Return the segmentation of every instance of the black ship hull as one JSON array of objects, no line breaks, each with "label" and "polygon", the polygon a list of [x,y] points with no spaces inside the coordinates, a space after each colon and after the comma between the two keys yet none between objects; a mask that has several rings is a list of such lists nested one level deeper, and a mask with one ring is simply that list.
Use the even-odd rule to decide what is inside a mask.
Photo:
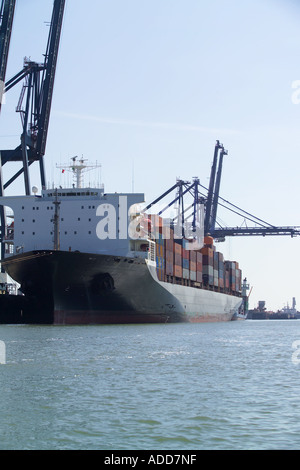
[{"label": "black ship hull", "polygon": [[18,255],[5,259],[3,265],[8,274],[20,284],[26,300],[26,308],[22,310],[20,322],[64,325],[69,324],[111,324],[183,322],[230,321],[241,302],[237,297],[190,287],[169,285],[158,281],[155,275],[156,270],[148,267],[146,261],[141,258],[122,257],[76,252],[41,250]]},{"label": "black ship hull", "polygon": [[[168,312],[158,306],[164,300],[165,290],[154,282],[143,259],[138,259],[73,252],[55,251],[36,251],[11,257],[3,261],[3,266],[11,277],[21,285],[21,290],[25,295],[26,303],[20,311],[19,319],[25,323],[62,324],[102,324],[125,323],[153,323],[185,321],[184,312]],[[155,295],[159,301],[155,302],[148,296]],[[149,283],[153,285],[149,291]]]}]

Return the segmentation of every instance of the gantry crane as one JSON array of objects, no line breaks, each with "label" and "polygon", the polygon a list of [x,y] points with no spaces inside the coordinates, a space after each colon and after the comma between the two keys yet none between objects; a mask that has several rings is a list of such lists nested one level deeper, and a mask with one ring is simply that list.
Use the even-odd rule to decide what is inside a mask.
[{"label": "gantry crane", "polygon": [[[256,236],[279,235],[288,235],[292,237],[300,235],[300,227],[294,226],[276,226],[268,223],[231,203],[220,196],[220,188],[223,160],[224,156],[228,154],[223,145],[217,140],[215,146],[210,178],[209,187],[207,188],[201,184],[198,178],[194,178],[193,183],[179,179],[177,180],[176,184],[169,189],[163,194],[145,207],[144,212],[150,209],[176,189],[177,193],[176,197],[158,213],[160,215],[169,208],[176,203],[180,206],[180,215],[176,216],[177,222],[180,216],[180,226],[182,231],[181,236],[185,237],[185,220],[190,217],[193,217],[193,222],[191,223],[192,231],[196,231],[196,216],[199,210],[199,206],[204,205],[204,214],[203,231],[204,235],[209,235],[219,241],[224,241],[226,236]],[[248,225],[250,221],[251,226],[223,227],[217,223],[217,212],[219,205],[242,217]],[[189,207],[185,207],[184,196],[188,194],[192,194],[193,202]],[[190,208],[193,211],[186,217]],[[203,188],[206,192],[201,192],[199,188]]]},{"label": "gantry crane", "polygon": [[[22,80],[24,81],[17,109],[21,116],[22,127],[21,144],[12,150],[1,150],[1,162],[2,166],[8,162],[14,162],[18,161],[22,162],[22,168],[3,185],[2,193],[19,175],[24,174],[25,194],[30,195],[30,186],[29,167],[34,161],[38,161],[40,166],[41,188],[45,188],[46,184],[44,164],[43,158],[45,153],[50,114],[56,67],[61,31],[65,4],[65,0],[54,0],[53,10],[44,63],[38,63],[25,58],[23,69],[5,83],[5,93]],[[13,18],[13,10],[11,5],[10,12],[10,21],[6,20],[5,15],[6,11],[5,8],[6,4],[13,4],[16,2],[9,0],[2,0],[4,14],[3,19],[3,29],[7,23],[11,30]],[[7,51],[3,53],[3,62],[7,59],[8,47]]]},{"label": "gantry crane", "polygon": [[[229,154],[217,140],[215,147],[213,162],[211,172],[209,188],[207,189],[202,185],[200,186],[208,191],[206,201],[205,215],[204,232],[206,235],[210,235],[214,238],[222,240],[227,236],[256,236],[279,235],[285,235],[296,236],[300,234],[300,227],[290,226],[275,226],[266,222],[233,204],[223,198],[219,195],[221,176],[223,161],[223,155]],[[217,209],[219,205],[243,217],[244,221],[248,221],[255,226],[222,227],[219,223],[219,227],[216,227],[217,221]],[[218,172],[216,177],[216,171],[218,163]],[[218,160],[218,152],[219,154],[219,163]]]},{"label": "gantry crane", "polygon": [[[4,196],[4,190],[21,175],[24,174],[25,195],[31,195],[29,168],[35,161],[39,161],[41,183],[42,189],[46,187],[44,160],[50,115],[56,68],[65,4],[65,0],[54,0],[47,45],[43,63],[38,63],[25,58],[23,69],[5,83],[6,68],[16,0],[2,0],[0,12],[1,16],[0,33],[0,84],[6,93],[23,79],[23,86],[16,111],[20,113],[22,126],[21,143],[14,149],[8,149],[0,150],[0,196]],[[8,181],[4,182],[2,167],[9,162],[21,162],[23,166]],[[1,233],[1,240],[3,239],[5,230],[5,215],[3,205],[0,209]],[[4,244],[2,242],[2,249],[1,258],[3,259]]]},{"label": "gantry crane", "polygon": [[5,81],[8,56],[12,27],[15,9],[16,0],[2,0],[0,12],[0,108],[1,110],[2,101],[4,90]]}]

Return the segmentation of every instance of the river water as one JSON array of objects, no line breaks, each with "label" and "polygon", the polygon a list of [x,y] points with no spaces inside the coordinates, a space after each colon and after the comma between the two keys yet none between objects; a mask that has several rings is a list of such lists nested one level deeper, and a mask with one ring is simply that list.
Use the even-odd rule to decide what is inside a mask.
[{"label": "river water", "polygon": [[150,325],[65,326],[0,325],[0,344],[5,347],[5,358],[0,365],[0,450],[6,450],[179,450],[300,449],[300,353],[298,358],[300,339],[300,320],[273,320],[261,321],[248,320],[226,323]]}]

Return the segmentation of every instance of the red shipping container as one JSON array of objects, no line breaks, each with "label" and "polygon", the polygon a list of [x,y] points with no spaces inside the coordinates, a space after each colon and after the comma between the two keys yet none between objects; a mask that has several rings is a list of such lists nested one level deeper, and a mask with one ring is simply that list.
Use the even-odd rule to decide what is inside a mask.
[{"label": "red shipping container", "polygon": [[190,270],[192,271],[196,271],[196,262],[192,262],[191,260],[190,265]]},{"label": "red shipping container", "polygon": [[190,261],[192,262],[196,262],[197,260],[197,252],[194,250],[190,250]]},{"label": "red shipping container", "polygon": [[182,246],[178,243],[174,242],[174,252],[181,255],[182,253]]},{"label": "red shipping container", "polygon": [[202,254],[213,258],[214,251],[212,250],[214,249],[204,246],[200,251]]},{"label": "red shipping container", "polygon": [[182,268],[183,267],[179,266],[174,265],[174,276],[182,278]]},{"label": "red shipping container", "polygon": [[165,239],[165,249],[170,251],[174,251],[174,241],[171,239]]}]

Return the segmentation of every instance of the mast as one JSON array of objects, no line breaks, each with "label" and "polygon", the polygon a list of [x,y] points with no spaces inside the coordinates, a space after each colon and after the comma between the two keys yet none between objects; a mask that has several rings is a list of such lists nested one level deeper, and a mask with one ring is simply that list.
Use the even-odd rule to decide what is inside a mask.
[{"label": "mast", "polygon": [[78,156],[76,156],[71,158],[72,163],[70,164],[72,165],[56,165],[57,168],[62,169],[62,172],[69,171],[73,173],[73,180],[74,182],[73,187],[76,188],[82,188],[84,183],[83,178],[83,173],[94,169],[101,168],[101,165],[98,164],[88,165],[84,162],[87,161],[82,157],[77,161]]}]

